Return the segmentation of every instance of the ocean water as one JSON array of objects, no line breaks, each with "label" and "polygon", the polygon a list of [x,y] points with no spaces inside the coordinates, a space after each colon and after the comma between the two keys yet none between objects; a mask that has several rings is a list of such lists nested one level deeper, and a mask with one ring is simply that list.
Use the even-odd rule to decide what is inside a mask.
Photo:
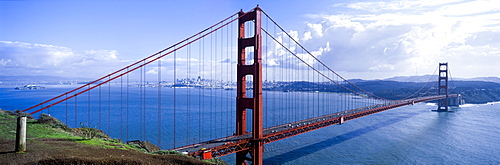
[{"label": "ocean water", "polygon": [[403,107],[391,110],[349,121],[344,124],[332,126],[294,137],[266,145],[264,160],[265,164],[500,164],[500,103],[494,103],[478,105],[467,104],[459,108],[453,108],[453,112],[432,112],[436,105],[422,103],[417,105]]},{"label": "ocean water", "polygon": [[[457,108],[452,108],[453,112],[444,113],[430,111],[437,107],[433,104],[420,103],[383,112],[349,121],[341,125],[336,125],[265,145],[264,164],[500,164],[500,103],[476,104],[467,104]],[[205,116],[193,117],[195,121],[203,121],[203,118],[218,118],[220,125],[227,125],[222,131],[216,132],[205,131],[200,133],[184,131],[188,127],[197,127],[196,123],[176,131],[179,138],[176,146],[182,145],[182,136],[189,134],[196,136],[206,135],[221,136],[231,134],[234,126],[232,120],[226,120],[235,113],[228,111],[220,112],[207,107],[214,106],[221,108],[232,108],[230,103],[234,103],[234,91],[202,91],[192,90],[190,94],[194,102],[206,102],[206,108],[211,110]],[[0,108],[9,110],[18,109],[23,109],[46,100],[71,88],[67,86],[55,86],[42,90],[16,91],[10,86],[0,86]],[[65,122],[65,117],[69,115],[68,123],[77,127],[79,121],[94,123],[100,119],[83,117],[73,121],[72,116],[85,116],[88,112],[95,113],[95,107],[85,107],[85,96],[78,99],[83,102],[74,114],[70,106],[69,114],[62,113],[63,107],[55,107],[51,109],[51,114]],[[109,127],[111,136],[132,139],[139,138],[139,134],[123,135],[127,130],[133,132],[136,128],[119,129],[120,124],[112,124],[108,125],[99,125],[105,132]],[[163,129],[162,134],[166,135],[160,143],[164,149],[174,145],[167,135],[173,133]],[[164,125],[168,125],[172,114],[161,114]],[[134,111],[129,114],[129,123],[138,118],[139,114]],[[222,157],[230,164],[234,164],[234,154]],[[162,104],[169,104],[168,89],[164,94]],[[186,102],[179,101],[175,104],[180,107],[185,107]],[[110,111],[116,111],[120,109],[116,105],[112,105]],[[110,122],[117,122],[118,115],[113,115]],[[222,97],[210,100],[216,92]],[[148,98],[150,104],[156,104],[153,98]],[[101,120],[105,120],[107,112],[104,112]],[[154,118],[156,112],[151,112],[152,116],[144,116]],[[117,94],[112,94],[113,98],[118,98]],[[152,136],[158,136],[151,130]],[[191,107],[194,113],[196,107]],[[157,139],[151,138],[152,143]],[[129,104],[137,104],[135,101]],[[92,112],[86,110],[92,108]],[[205,126],[209,129],[214,127]],[[139,126],[140,122],[134,125]]]}]

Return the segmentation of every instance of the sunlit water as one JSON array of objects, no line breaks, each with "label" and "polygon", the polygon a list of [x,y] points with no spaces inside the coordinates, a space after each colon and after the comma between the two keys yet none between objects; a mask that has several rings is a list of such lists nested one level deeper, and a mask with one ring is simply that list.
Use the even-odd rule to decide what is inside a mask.
[{"label": "sunlit water", "polygon": [[[475,105],[471,104],[464,105],[459,108],[452,108],[454,112],[444,113],[432,112],[436,105],[423,103],[410,106],[402,107],[349,121],[342,125],[336,125],[265,145],[264,164],[500,164],[500,103],[479,104]],[[25,92],[14,91],[12,87],[0,87],[0,109],[22,109],[45,100],[56,94],[67,90],[58,89],[54,91],[50,89]],[[234,164],[234,154],[222,158],[230,164]]]},{"label": "sunlit water", "polygon": [[[496,164],[500,163],[500,104],[468,105],[456,109],[451,113],[441,113],[429,111],[437,107],[435,105],[421,104],[399,108],[349,121],[342,125],[336,125],[266,145],[264,160],[265,164]],[[235,161],[230,158],[226,158],[230,162]]]}]

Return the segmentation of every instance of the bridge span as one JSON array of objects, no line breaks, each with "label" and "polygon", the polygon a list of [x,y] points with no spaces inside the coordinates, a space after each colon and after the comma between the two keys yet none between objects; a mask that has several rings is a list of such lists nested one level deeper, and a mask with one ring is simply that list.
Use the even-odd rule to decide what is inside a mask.
[{"label": "bridge span", "polygon": [[[411,105],[418,103],[455,97],[458,97],[458,94],[452,94],[450,95],[442,95],[422,97],[402,100],[374,105],[335,113],[298,121],[263,129],[264,138],[262,140],[265,144],[284,139],[333,125],[342,124],[347,121],[370,115],[376,113],[404,106]],[[246,134],[242,135],[235,135],[185,146],[179,147],[172,150],[186,153],[191,156],[198,157],[205,159],[209,159],[213,157],[219,157],[242,151],[251,149],[252,145],[252,135],[250,131]]]}]

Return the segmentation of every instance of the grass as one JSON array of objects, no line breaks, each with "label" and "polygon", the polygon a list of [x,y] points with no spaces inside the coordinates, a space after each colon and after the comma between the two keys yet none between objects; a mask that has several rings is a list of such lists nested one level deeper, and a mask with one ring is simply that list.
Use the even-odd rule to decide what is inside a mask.
[{"label": "grass", "polygon": [[36,121],[31,121],[27,123],[27,134],[30,139],[43,138],[65,139],[66,139],[70,140],[82,138],[72,134],[61,129],[52,128],[50,125],[36,123]]},{"label": "grass", "polygon": [[[140,152],[147,153],[144,149],[140,148],[137,144],[125,144],[118,139],[100,138],[95,138],[89,139],[85,137],[75,135],[73,132],[74,129],[62,127],[60,122],[56,119],[48,119],[50,122],[42,123],[37,120],[28,120],[27,125],[27,140],[31,140],[31,141],[36,143],[40,139],[56,139],[72,141],[83,144],[93,146],[100,147],[104,149],[113,149],[130,150],[134,150]],[[15,139],[16,135],[16,127],[17,117],[12,115],[7,114],[2,110],[0,108],[0,139]],[[152,154],[159,155],[174,154],[178,154],[173,151],[160,150],[156,153],[149,153]],[[219,158],[215,158],[211,160],[204,160],[204,161],[215,164],[224,164],[226,163]],[[49,116],[44,116],[43,119],[53,118]],[[50,121],[55,120],[57,121]]]},{"label": "grass", "polygon": [[[69,132],[63,128],[58,124],[44,124],[40,123],[36,120],[28,120],[26,129],[27,135],[27,140],[35,140],[43,138],[55,139],[59,139],[77,142],[78,143],[105,148],[115,149],[130,150],[134,150],[141,151],[141,150],[128,144],[123,144],[120,140],[112,139],[103,139],[99,138],[87,139],[85,137],[74,135],[70,130]],[[7,114],[0,110],[0,138],[5,139],[15,139],[16,135],[17,117],[12,115]]]},{"label": "grass", "polygon": [[134,150],[141,151],[141,150],[128,144],[125,144],[118,140],[110,139],[102,139],[97,138],[93,139],[77,140],[76,142],[88,145],[102,147],[102,148],[115,149],[130,150]]},{"label": "grass", "polygon": [[15,138],[16,134],[16,123],[17,121],[15,116],[13,116],[3,113],[0,112],[0,138],[4,138],[8,139],[11,138]]}]

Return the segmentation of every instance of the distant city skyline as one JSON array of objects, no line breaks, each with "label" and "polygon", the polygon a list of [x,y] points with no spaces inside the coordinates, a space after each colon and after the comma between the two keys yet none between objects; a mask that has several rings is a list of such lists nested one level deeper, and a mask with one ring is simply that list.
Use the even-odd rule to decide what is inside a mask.
[{"label": "distant city skyline", "polygon": [[[347,79],[383,79],[398,76],[408,76],[432,74],[439,62],[448,62],[454,78],[465,78],[499,76],[500,42],[500,2],[485,0],[472,1],[466,0],[455,0],[433,1],[429,0],[379,1],[331,1],[323,0],[311,2],[299,1],[177,1],[70,1],[50,0],[48,1],[0,1],[0,76],[46,76],[98,78],[163,49],[207,27],[240,10],[247,11],[258,5],[309,50],[314,51],[320,49],[319,59]],[[199,59],[193,58],[197,62],[204,62]],[[219,61],[207,61],[213,63]]]}]

